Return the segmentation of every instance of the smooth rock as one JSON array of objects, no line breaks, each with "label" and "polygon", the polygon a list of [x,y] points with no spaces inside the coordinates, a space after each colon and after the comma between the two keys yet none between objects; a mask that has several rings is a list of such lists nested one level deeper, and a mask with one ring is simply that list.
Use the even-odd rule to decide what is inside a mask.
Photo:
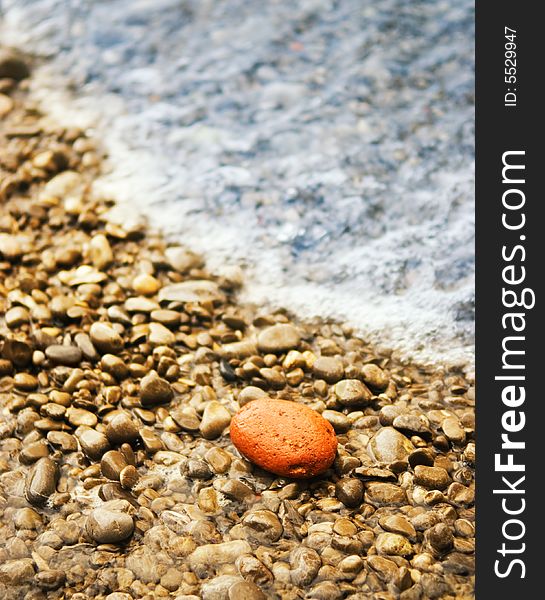
[{"label": "smooth rock", "polygon": [[373,390],[379,392],[383,391],[388,386],[389,380],[387,376],[383,370],[375,364],[370,363],[363,366],[361,370],[361,376],[366,385],[370,387]]},{"label": "smooth rock", "polygon": [[411,452],[415,449],[411,441],[398,431],[391,427],[382,427],[375,435],[370,442],[368,447],[376,461],[383,463],[391,463],[401,460],[405,460]]},{"label": "smooth rock", "polygon": [[220,403],[216,401],[210,401],[205,407],[199,428],[202,435],[207,439],[216,439],[231,422],[231,415],[227,409]]},{"label": "smooth rock", "polygon": [[236,540],[215,544],[207,544],[199,547],[190,554],[187,560],[190,568],[198,577],[203,578],[215,571],[215,569],[227,564],[234,564],[238,557],[245,554],[251,554],[252,550],[248,542],[240,540]]},{"label": "smooth rock", "polygon": [[100,507],[93,510],[88,517],[86,523],[86,531],[90,538],[99,544],[119,543],[125,540],[131,536],[134,530],[134,523],[132,517],[125,513]]},{"label": "smooth rock", "polygon": [[360,381],[356,379],[345,379],[336,383],[334,388],[335,394],[340,404],[348,407],[357,406],[368,403],[372,399],[372,394],[368,388]]},{"label": "smooth rock", "polygon": [[215,282],[207,280],[189,280],[182,282],[173,284],[163,287],[159,292],[158,298],[160,302],[166,301],[173,302],[192,302],[197,303],[211,301],[222,301],[224,296]]},{"label": "smooth rock", "polygon": [[56,491],[56,486],[59,475],[59,469],[57,463],[49,458],[45,457],[38,460],[29,471],[26,478],[25,489],[25,496],[29,503],[38,506],[44,505],[52,494]]},{"label": "smooth rock", "polygon": [[297,348],[300,342],[300,335],[298,331],[293,325],[285,324],[277,324],[266,329],[258,334],[257,344],[258,350],[263,353],[270,353],[272,354],[285,352]]},{"label": "smooth rock", "polygon": [[110,448],[110,444],[105,434],[90,428],[86,428],[78,435],[79,442],[84,453],[92,460],[100,460],[106,451],[107,452]]},{"label": "smooth rock", "polygon": [[112,445],[119,445],[125,442],[131,443],[138,439],[139,435],[138,427],[128,414],[124,413],[119,413],[109,420],[106,427],[106,436]]},{"label": "smooth rock", "polygon": [[89,334],[92,342],[96,349],[102,354],[118,354],[123,348],[123,341],[120,335],[110,326],[102,322],[96,322],[91,325]]},{"label": "smooth rock", "polygon": [[313,366],[313,373],[316,378],[325,380],[328,383],[333,384],[341,380],[344,374],[344,369],[342,361],[338,358],[327,356],[323,356],[315,359]]},{"label": "smooth rock", "polygon": [[451,483],[451,479],[447,471],[441,467],[432,467],[421,465],[417,465],[414,469],[414,480],[416,484],[421,485],[428,488],[441,490],[446,488]]},{"label": "smooth rock", "polygon": [[47,347],[45,351],[46,356],[54,365],[77,366],[82,361],[82,350],[76,346],[69,346],[56,344]]},{"label": "smooth rock", "polygon": [[173,391],[168,381],[159,377],[156,371],[151,371],[141,380],[140,387],[140,399],[143,406],[147,406],[164,403],[170,401],[173,397]]}]

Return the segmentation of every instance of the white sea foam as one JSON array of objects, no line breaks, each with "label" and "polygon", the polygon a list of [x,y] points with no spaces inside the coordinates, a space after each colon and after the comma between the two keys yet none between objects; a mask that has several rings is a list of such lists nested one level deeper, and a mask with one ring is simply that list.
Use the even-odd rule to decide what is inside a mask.
[{"label": "white sea foam", "polygon": [[368,339],[421,362],[473,364],[474,231],[473,170],[473,76],[472,3],[423,2],[413,6],[399,0],[376,3],[362,0],[259,3],[248,0],[213,2],[125,0],[85,3],[62,0],[3,0],[0,30],[1,41],[48,58],[38,69],[32,92],[48,113],[63,123],[73,122],[94,128],[109,152],[110,170],[97,185],[98,191],[143,214],[172,238],[204,253],[213,270],[228,264],[242,264],[248,275],[242,298],[253,302],[288,307],[304,317],[319,315],[351,322]]}]

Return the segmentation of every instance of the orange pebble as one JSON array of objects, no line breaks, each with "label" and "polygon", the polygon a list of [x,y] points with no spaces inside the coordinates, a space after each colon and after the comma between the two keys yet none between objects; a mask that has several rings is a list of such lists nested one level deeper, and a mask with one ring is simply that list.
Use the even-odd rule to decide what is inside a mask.
[{"label": "orange pebble", "polygon": [[252,462],[264,469],[281,476],[293,478],[308,478],[321,474],[329,468],[335,459],[337,447],[337,440],[332,425],[317,412],[305,405],[290,401],[261,398],[248,403],[233,417],[230,427],[231,440],[240,452]]}]

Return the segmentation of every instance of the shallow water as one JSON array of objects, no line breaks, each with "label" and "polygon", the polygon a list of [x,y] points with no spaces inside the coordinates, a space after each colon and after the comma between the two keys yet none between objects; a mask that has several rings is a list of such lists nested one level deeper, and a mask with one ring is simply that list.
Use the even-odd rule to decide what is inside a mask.
[{"label": "shallow water", "polygon": [[174,238],[206,254],[212,267],[240,263],[249,272],[245,298],[289,307],[300,314],[329,316],[348,320],[373,341],[397,349],[402,355],[424,361],[472,363],[474,314],[473,43],[473,2],[348,0],[262,3],[248,0],[204,1],[133,1],[3,0],[0,40],[48,58],[40,69],[35,95],[58,118],[91,118],[110,153],[112,170],[102,181],[101,190],[136,207]]}]

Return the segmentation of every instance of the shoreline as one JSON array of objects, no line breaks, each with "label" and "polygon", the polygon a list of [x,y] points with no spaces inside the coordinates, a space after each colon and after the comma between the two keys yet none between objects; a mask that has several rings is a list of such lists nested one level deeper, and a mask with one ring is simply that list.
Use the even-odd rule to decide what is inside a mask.
[{"label": "shoreline", "polygon": [[[40,131],[39,119],[20,90],[13,93],[16,104],[0,125],[0,134],[8,139],[2,158],[1,269],[6,274],[0,296],[2,304],[0,402],[0,535],[7,541],[0,551],[0,590],[6,598],[19,598],[32,589],[50,598],[128,600],[132,598],[278,598],[294,600],[309,590],[312,598],[361,598],[361,594],[381,594],[384,599],[472,598],[474,537],[474,381],[456,370],[400,364],[393,355],[378,353],[343,324],[294,320],[287,311],[268,312],[237,301],[240,273],[235,269],[214,277],[192,251],[170,245],[158,232],[123,227],[105,218],[113,204],[89,192],[89,183],[100,174],[100,160],[93,142],[77,130]],[[340,447],[333,469],[313,480],[286,480],[257,469],[234,449],[225,427],[239,408],[261,391],[272,397],[303,403],[322,414],[334,426]],[[302,338],[289,350],[258,351],[255,340],[266,328],[283,323],[297,328]],[[372,395],[353,398],[343,395],[339,382],[357,380]],[[112,542],[99,525],[107,518],[128,535]]]}]

